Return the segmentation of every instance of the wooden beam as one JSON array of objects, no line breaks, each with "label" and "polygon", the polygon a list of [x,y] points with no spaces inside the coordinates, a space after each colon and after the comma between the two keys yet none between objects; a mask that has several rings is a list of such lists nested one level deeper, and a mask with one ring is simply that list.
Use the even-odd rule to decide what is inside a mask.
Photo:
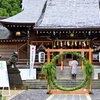
[{"label": "wooden beam", "polygon": [[84,42],[88,42],[86,41],[90,42],[90,40],[53,40],[56,41],[60,41],[58,42],[63,41],[71,41],[76,42],[74,41],[78,42],[80,41]]},{"label": "wooden beam", "polygon": [[94,50],[90,48],[91,49],[45,49],[46,52],[63,52],[67,51],[70,52],[68,51],[73,52],[90,52],[88,51],[92,52]]},{"label": "wooden beam", "polygon": [[47,93],[59,93],[57,94],[61,93],[65,94],[63,93],[74,94],[80,94],[89,93],[89,91],[50,91]]}]

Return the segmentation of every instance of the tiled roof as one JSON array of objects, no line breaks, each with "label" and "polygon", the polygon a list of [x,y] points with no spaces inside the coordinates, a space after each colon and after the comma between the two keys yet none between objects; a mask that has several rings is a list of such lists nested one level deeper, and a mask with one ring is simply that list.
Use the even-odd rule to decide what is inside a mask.
[{"label": "tiled roof", "polygon": [[99,0],[48,0],[47,6],[45,12],[44,16],[41,23],[38,27],[39,28],[80,28],[85,27],[83,28],[94,27],[99,27],[100,25],[100,13],[99,4]]},{"label": "tiled roof", "polygon": [[35,28],[93,28],[97,27],[96,28],[100,27],[100,13],[99,4],[99,0],[23,0],[23,8],[24,8],[22,12],[14,16],[8,18],[1,21],[3,23],[22,23],[35,24]]}]

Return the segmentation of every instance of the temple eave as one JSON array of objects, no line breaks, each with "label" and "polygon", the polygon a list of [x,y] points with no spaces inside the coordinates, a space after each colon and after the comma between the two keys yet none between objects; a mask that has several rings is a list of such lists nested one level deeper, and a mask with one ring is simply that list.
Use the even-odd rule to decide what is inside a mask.
[{"label": "temple eave", "polygon": [[35,23],[33,22],[8,22],[0,21],[0,23],[4,24],[17,25],[35,25]]},{"label": "temple eave", "polygon": [[52,27],[54,26],[50,27],[45,26],[43,27],[34,27],[35,30],[41,30],[45,29],[49,30],[47,29],[54,30],[71,30],[69,29],[74,30],[72,29],[77,30],[89,30],[93,29],[94,31],[94,29],[99,30],[100,28],[100,26],[96,27],[97,26],[93,27],[95,26],[85,27],[66,27],[68,26],[62,27],[63,26],[59,27],[54,27],[56,26]]}]

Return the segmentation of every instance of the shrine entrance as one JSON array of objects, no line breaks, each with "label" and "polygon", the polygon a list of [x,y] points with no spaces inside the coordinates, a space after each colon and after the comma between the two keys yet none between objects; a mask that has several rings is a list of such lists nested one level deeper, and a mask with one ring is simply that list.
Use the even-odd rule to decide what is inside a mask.
[{"label": "shrine entrance", "polygon": [[[64,56],[57,59],[56,64],[56,70],[58,74],[56,75],[56,79],[71,80],[72,79],[71,74],[71,70],[69,66],[69,62],[73,59],[72,58],[73,55],[69,54],[71,55],[67,54],[70,56],[72,57],[68,58],[66,56],[68,55],[64,55]],[[56,54],[59,54],[66,51],[71,51],[78,52],[84,57],[88,60],[90,61],[88,62],[92,62],[92,51],[94,51],[90,48],[88,49],[46,49],[47,55],[47,63],[50,63],[51,59],[50,55],[51,57],[50,53],[51,55],[51,51],[54,55],[55,53],[56,51]],[[76,79],[82,79],[83,80],[85,76],[83,70],[83,61],[79,58],[77,58],[78,64],[78,70],[76,71],[78,71]],[[87,54],[89,55],[84,55]]]}]

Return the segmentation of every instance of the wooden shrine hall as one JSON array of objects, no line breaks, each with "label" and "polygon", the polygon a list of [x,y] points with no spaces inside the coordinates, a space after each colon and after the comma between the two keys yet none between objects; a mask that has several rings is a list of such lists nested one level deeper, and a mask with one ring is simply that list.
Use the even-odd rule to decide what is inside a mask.
[{"label": "wooden shrine hall", "polygon": [[[2,56],[1,60],[2,59],[3,59],[7,60],[14,51],[18,51],[18,66],[22,68],[25,64],[29,64],[29,45],[36,45],[36,53],[35,64],[35,68],[41,68],[42,63],[50,62],[51,59],[56,55],[62,52],[67,51],[76,51],[83,54],[95,67],[96,68],[100,68],[100,39],[100,8],[99,1],[97,0],[66,0],[23,0],[22,4],[23,8],[22,12],[19,13],[11,17],[2,19],[1,18],[0,23],[4,26],[8,33],[5,37],[5,38],[0,37],[0,53]],[[61,65],[61,60],[65,61],[64,62],[64,66],[68,66],[68,63],[65,63],[71,60],[72,56],[73,55],[67,55],[62,58],[58,59],[59,60],[55,63],[59,66]],[[45,52],[45,62],[41,63],[38,59],[40,51]],[[78,60],[80,65],[82,64],[82,60],[81,62],[79,58]],[[0,34],[4,34],[6,33],[2,32]]]}]

